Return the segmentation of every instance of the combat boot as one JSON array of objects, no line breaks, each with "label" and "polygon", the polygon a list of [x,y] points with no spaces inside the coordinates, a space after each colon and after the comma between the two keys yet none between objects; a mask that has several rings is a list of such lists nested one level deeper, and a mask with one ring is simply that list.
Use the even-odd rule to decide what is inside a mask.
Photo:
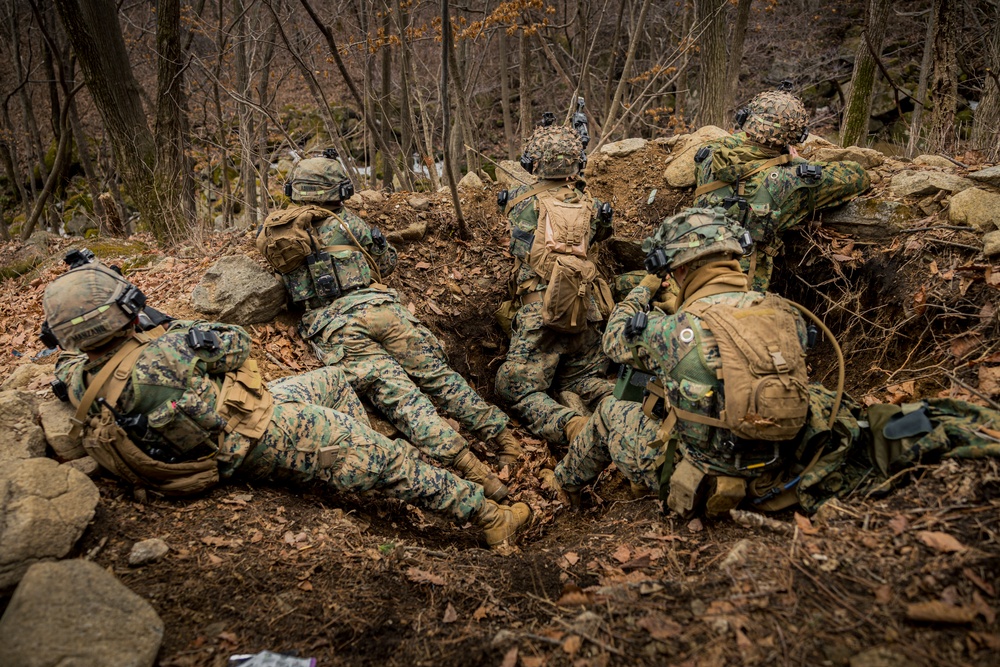
[{"label": "combat boot", "polygon": [[547,469],[543,469],[538,473],[538,478],[541,482],[542,489],[547,491],[564,504],[577,508],[581,507],[582,497],[582,493],[580,487],[572,486],[563,486],[556,478],[553,470]]},{"label": "combat boot", "polygon": [[452,465],[455,469],[464,479],[482,486],[486,497],[491,500],[496,501],[504,500],[508,493],[508,489],[490,469],[487,465],[481,461],[466,447],[453,461]]},{"label": "combat boot", "polygon": [[515,437],[509,428],[505,428],[491,440],[501,447],[498,456],[498,460],[501,467],[513,464],[525,453],[519,441]]},{"label": "combat boot", "polygon": [[564,425],[563,430],[569,444],[571,444],[575,437],[583,431],[588,421],[587,417],[580,415],[578,415],[573,417]]},{"label": "combat boot", "polygon": [[491,500],[486,500],[483,505],[472,518],[472,522],[483,529],[486,542],[490,547],[500,545],[528,525],[531,517],[531,511],[528,505],[524,503],[516,503],[512,506],[500,505]]}]

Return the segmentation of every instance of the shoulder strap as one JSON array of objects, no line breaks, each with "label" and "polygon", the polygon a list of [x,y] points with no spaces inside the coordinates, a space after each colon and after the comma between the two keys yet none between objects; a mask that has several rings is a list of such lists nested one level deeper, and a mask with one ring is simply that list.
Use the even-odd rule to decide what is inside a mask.
[{"label": "shoulder strap", "polygon": [[[757,167],[750,171],[740,175],[739,180],[744,180],[763,171],[772,167],[782,165],[791,161],[792,156],[788,154],[784,154],[768,160],[767,160]],[[722,188],[731,185],[731,182],[721,180],[717,180],[712,182],[704,184],[695,189],[694,194],[696,197]]]},{"label": "shoulder strap", "polygon": [[561,182],[545,181],[541,181],[510,201],[508,203],[504,211],[504,215],[509,214],[513,207],[531,197],[549,190],[559,188],[565,184]]},{"label": "shoulder strap", "polygon": [[70,438],[74,439],[79,436],[85,422],[86,415],[102,389],[119,367],[131,356],[133,366],[141,348],[145,345],[136,337],[130,337],[109,361],[100,370],[89,384],[78,406],[77,411],[72,421],[73,425],[70,434]]}]

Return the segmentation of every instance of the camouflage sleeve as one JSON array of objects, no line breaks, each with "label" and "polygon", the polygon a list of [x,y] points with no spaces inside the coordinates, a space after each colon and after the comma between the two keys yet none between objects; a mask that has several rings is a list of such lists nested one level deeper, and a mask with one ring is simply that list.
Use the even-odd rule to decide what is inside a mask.
[{"label": "camouflage sleeve", "polygon": [[374,257],[380,273],[383,278],[389,275],[394,271],[397,261],[397,251],[389,244],[382,231],[371,226],[351,210],[343,207],[340,217],[363,248],[367,252]]},{"label": "camouflage sleeve", "polygon": [[64,383],[75,405],[81,400],[86,389],[85,383],[83,382],[84,368],[88,360],[87,354],[61,351],[57,358],[55,372],[56,379]]},{"label": "camouflage sleeve", "polygon": [[252,343],[251,338],[247,331],[240,326],[199,320],[192,321],[172,321],[169,331],[174,331],[178,329],[196,329],[211,331],[219,337],[219,344],[217,349],[213,350],[206,348],[195,350],[195,354],[201,361],[206,373],[211,375],[222,374],[238,369],[249,357]]},{"label": "camouflage sleeve", "polygon": [[[537,227],[538,215],[535,203],[535,197],[530,197],[512,207],[507,216],[510,227],[511,236],[509,248],[512,256],[522,259],[526,259],[530,250],[533,233]],[[526,191],[529,187],[525,185],[511,190],[509,195],[511,201]]]},{"label": "camouflage sleeve", "polygon": [[[851,161],[825,162],[807,162],[813,165],[822,167],[822,173],[818,182],[807,182],[797,175],[792,168],[776,170],[780,177],[773,179],[767,179],[766,183],[772,197],[781,208],[782,212],[776,231],[781,232],[798,224],[814,210],[831,207],[845,203],[862,193],[870,187],[870,179],[864,168],[858,163]],[[807,163],[803,160],[792,164]]]},{"label": "camouflage sleeve", "polygon": [[[625,327],[634,314],[647,309],[652,296],[650,290],[642,286],[637,286],[620,302],[616,305],[609,318],[604,336],[602,340],[602,346],[605,353],[611,360],[620,363],[633,364],[633,359],[632,349],[625,335]],[[641,357],[642,363],[646,363],[646,359]]]}]

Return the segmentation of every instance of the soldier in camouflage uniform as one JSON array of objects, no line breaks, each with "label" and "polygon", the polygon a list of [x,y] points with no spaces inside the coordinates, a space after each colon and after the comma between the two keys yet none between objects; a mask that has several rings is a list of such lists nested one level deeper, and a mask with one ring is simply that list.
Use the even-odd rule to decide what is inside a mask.
[{"label": "soldier in camouflage uniform", "polygon": [[509,429],[507,415],[482,399],[459,374],[449,367],[444,350],[436,337],[400,304],[397,293],[380,283],[394,268],[396,254],[379,230],[371,227],[342,204],[350,182],[340,162],[332,157],[306,158],[293,167],[288,189],[295,204],[324,208],[329,214],[314,227],[314,234],[333,259],[335,278],[340,293],[324,295],[318,288],[312,266],[303,266],[281,277],[293,301],[306,307],[300,326],[301,336],[310,341],[323,364],[341,367],[354,389],[379,409],[415,446],[441,465],[454,468],[466,478],[484,486],[488,497],[500,501],[508,492],[494,473],[471,452],[466,441],[437,411],[434,405],[484,440],[497,444],[501,466],[515,462],[523,450]]},{"label": "soldier in camouflage uniform", "polygon": [[738,133],[706,143],[695,155],[697,184],[694,207],[724,207],[749,230],[755,243],[755,252],[741,261],[742,268],[753,277],[753,289],[763,291],[768,288],[773,267],[773,259],[782,248],[782,232],[799,224],[818,209],[845,203],[866,190],[871,183],[862,165],[849,161],[829,163],[810,162],[798,157],[793,144],[803,141],[807,134],[807,114],[801,102],[791,93],[770,90],[757,95],[737,117]]},{"label": "soldier in camouflage uniform", "polygon": [[[537,128],[525,146],[522,165],[530,165],[533,174],[540,179],[537,184],[520,186],[506,194],[505,212],[511,224],[511,253],[515,259],[511,285],[513,304],[517,309],[511,328],[511,339],[506,359],[497,371],[496,386],[498,394],[508,401],[527,423],[529,431],[555,444],[566,445],[585,422],[586,417],[574,409],[558,403],[548,392],[573,392],[587,405],[595,405],[613,390],[606,378],[608,361],[600,349],[600,327],[604,318],[593,298],[587,313],[589,324],[584,332],[573,334],[559,333],[542,324],[542,296],[548,284],[529,266],[528,259],[538,222],[538,195],[553,190],[565,201],[578,201],[585,196],[585,184],[577,179],[584,154],[580,137],[571,128],[553,125]],[[605,239],[612,234],[610,206],[601,214],[601,203],[594,200],[590,244]]]},{"label": "soldier in camouflage uniform", "polygon": [[[611,397],[604,399],[554,471],[543,471],[544,485],[577,501],[581,488],[592,481],[613,461],[639,494],[652,489],[677,510],[686,514],[694,508],[677,501],[683,488],[693,496],[708,489],[708,511],[720,514],[741,499],[728,493],[726,479],[746,479],[748,496],[758,498],[774,496],[779,483],[786,483],[805,467],[801,461],[814,454],[816,442],[829,435],[828,422],[834,395],[817,384],[809,386],[809,417],[797,440],[777,446],[772,442],[742,442],[737,459],[728,445],[735,438],[726,430],[680,418],[668,436],[660,432],[666,415],[646,412],[642,403]],[[661,381],[668,405],[717,419],[724,390],[716,371],[722,366],[716,341],[697,316],[684,311],[696,303],[725,304],[742,309],[763,300],[764,294],[748,290],[747,280],[736,259],[743,253],[738,239],[744,232],[718,209],[689,209],[664,221],[655,235],[644,242],[644,250],[665,249],[669,270],[681,286],[674,315],[649,307],[665,279],[651,273],[617,305],[609,320],[603,340],[604,350],[612,360],[648,370]],[[845,408],[835,430],[849,433],[848,444],[860,434],[854,416]],[[694,484],[675,475],[691,473],[674,461],[686,461],[696,467]],[[796,334],[805,350],[806,328],[799,317]],[[648,313],[645,326],[636,332],[636,313]],[[676,458],[664,465],[670,450],[676,450]]]},{"label": "soldier in camouflage uniform", "polygon": [[[339,368],[329,367],[272,382],[261,392],[255,364],[249,361],[251,342],[249,334],[238,326],[200,321],[173,321],[165,332],[151,340],[135,332],[137,296],[145,299],[129,282],[97,263],[77,268],[56,279],[45,291],[44,308],[48,322],[63,349],[55,371],[73,405],[79,406],[92,381],[103,382],[102,392],[109,386],[99,373],[108,364],[123,381],[119,398],[110,397],[111,409],[142,424],[128,434],[149,456],[167,463],[215,458],[221,478],[285,481],[296,485],[318,479],[337,491],[360,492],[376,489],[384,494],[483,528],[490,544],[502,543],[528,521],[530,512],[526,505],[501,506],[485,498],[482,487],[420,460],[412,446],[404,440],[390,440],[370,428],[365,411]],[[242,414],[230,408],[241,400],[236,384],[261,396],[250,413]],[[121,351],[136,350],[131,362],[121,362]],[[89,404],[92,415],[102,412],[97,402]],[[240,377],[255,376],[257,384]]]}]

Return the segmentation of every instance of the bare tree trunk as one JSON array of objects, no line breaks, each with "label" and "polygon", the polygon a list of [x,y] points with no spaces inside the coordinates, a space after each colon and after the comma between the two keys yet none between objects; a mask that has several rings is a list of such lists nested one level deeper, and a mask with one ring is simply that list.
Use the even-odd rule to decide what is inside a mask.
[{"label": "bare tree trunk", "polygon": [[254,227],[257,222],[257,199],[255,157],[256,132],[254,110],[244,101],[250,99],[251,81],[248,57],[248,45],[249,39],[245,6],[243,0],[233,0],[233,9],[236,22],[234,40],[236,84],[236,91],[240,98],[237,109],[240,150],[240,180],[243,196],[243,206],[242,227]]},{"label": "bare tree trunk", "polygon": [[699,87],[700,98],[696,124],[723,126],[725,123],[727,75],[725,33],[726,6],[727,0],[697,0],[697,20],[703,28],[700,42]]},{"label": "bare tree trunk", "polygon": [[75,99],[71,103],[69,120],[80,161],[83,168],[87,184],[92,200],[94,212],[99,221],[104,220],[107,215],[100,197],[100,184],[91,158],[86,136],[84,132],[78,116]]},{"label": "bare tree trunk", "polygon": [[[261,220],[269,214],[270,208],[270,197],[268,189],[269,175],[271,157],[268,148],[268,138],[269,122],[267,113],[261,113],[258,126],[257,165],[257,170],[260,180],[259,204]],[[260,69],[257,73],[257,101],[260,108],[266,111],[270,108],[270,100],[268,91],[270,84],[270,76],[274,53],[275,40],[277,31],[277,21],[271,16],[263,41],[263,49]],[[265,10],[262,6],[258,11],[258,15],[261,20]]]},{"label": "bare tree trunk", "polygon": [[610,65],[605,80],[605,87],[599,111],[604,118],[608,118],[611,97],[611,93],[613,82],[617,80],[617,70],[619,59],[619,46],[621,38],[621,32],[624,21],[625,8],[627,0],[621,0],[616,19],[615,28],[610,45],[611,51]]},{"label": "bare tree trunk", "polygon": [[679,122],[680,127],[685,126],[684,117],[687,104],[687,92],[688,68],[690,61],[690,42],[693,20],[693,0],[684,0],[682,15],[682,29],[679,46],[682,50],[680,63],[678,67],[677,79],[678,83],[675,86],[674,109],[674,116]]},{"label": "bare tree trunk", "polygon": [[[469,60],[464,56],[460,64],[452,48],[449,56],[452,72],[452,76],[456,89],[453,94],[457,108],[458,108],[464,146],[466,169],[471,172],[478,171],[480,167],[478,158],[471,148],[476,145],[474,129],[475,127],[473,118],[469,108],[469,98],[471,91],[467,90],[462,70],[464,65]],[[462,45],[463,52],[468,43],[466,40]]]},{"label": "bare tree trunk", "polygon": [[1000,78],[1000,5],[997,5],[992,17],[992,30],[988,33],[983,45],[987,57],[988,69],[981,99],[975,113],[972,129],[972,138],[973,146],[984,152],[987,160],[994,160],[1000,157],[1000,136],[997,131],[1000,126]]},{"label": "bare tree trunk", "polygon": [[746,33],[751,8],[752,0],[738,0],[736,18],[733,25],[729,42],[730,46],[727,68],[727,80],[728,84],[725,92],[727,99],[727,113],[732,111],[735,92],[738,88]]},{"label": "bare tree trunk", "polygon": [[[18,88],[18,97],[20,102],[22,117],[28,144],[26,154],[30,154],[33,150],[38,162],[39,170],[43,182],[47,180],[48,169],[45,163],[45,150],[43,146],[27,84],[27,76],[21,58],[19,20],[17,6],[15,0],[10,0],[10,17],[9,24],[11,32],[12,59],[14,64],[17,80],[26,82]],[[37,200],[38,192],[33,171],[29,166],[29,186],[33,200]]]},{"label": "bare tree trunk", "polygon": [[[15,135],[7,103],[9,100],[9,96],[4,102],[2,109],[3,115],[3,125],[0,134],[0,143],[7,147],[5,152],[9,157],[10,161],[8,171],[9,177],[14,184],[19,197],[19,201],[23,209],[24,219],[27,220],[30,215],[30,202],[27,189],[24,184],[24,177],[20,170],[18,153],[16,140],[12,139]],[[12,137],[9,142],[2,137]]]},{"label": "bare tree trunk", "polygon": [[932,66],[936,14],[932,7],[928,12],[927,27],[916,96],[917,100],[912,113],[906,156],[911,158],[915,156],[918,150],[922,126],[924,106],[927,102],[928,82]]},{"label": "bare tree trunk", "polygon": [[229,174],[229,159],[219,80],[223,64],[224,46],[226,35],[224,31],[224,3],[220,0],[217,5],[217,26],[216,35],[217,57],[213,79],[213,93],[218,126],[218,143],[220,154],[220,182],[223,192],[222,207],[223,227],[228,228],[232,225],[233,201],[232,189]]},{"label": "bare tree trunk", "polygon": [[157,0],[156,25],[157,73],[156,115],[154,136],[156,143],[158,164],[162,166],[166,176],[171,179],[170,188],[180,194],[181,215],[187,220],[194,220],[193,184],[185,153],[187,141],[184,131],[183,66],[181,43],[180,0]]},{"label": "bare tree trunk", "polygon": [[642,4],[637,22],[631,36],[623,71],[603,124],[603,133],[600,140],[593,150],[597,150],[601,147],[614,131],[615,127],[614,121],[617,117],[617,112],[620,105],[625,85],[629,77],[639,39],[642,33],[651,0],[644,0]]},{"label": "bare tree trunk", "polygon": [[841,130],[841,145],[846,146],[857,145],[864,140],[867,135],[876,73],[876,59],[880,57],[885,35],[890,2],[886,0],[867,0],[865,27],[859,44],[853,71],[850,90],[845,106]]},{"label": "bare tree trunk", "polygon": [[54,0],[73,48],[79,59],[86,82],[112,144],[119,172],[142,218],[159,241],[177,240],[182,234],[185,227],[180,204],[180,192],[175,189],[173,177],[164,171],[164,165],[157,165],[155,141],[147,123],[137,82],[132,71],[113,0]]},{"label": "bare tree trunk", "polygon": [[[443,137],[445,146],[448,147],[450,128],[450,105],[448,89],[450,53],[452,49],[452,31],[449,13],[449,0],[441,0],[442,52],[441,98],[443,109]],[[463,240],[470,240],[472,236],[465,219],[458,194],[457,183],[452,162],[450,151],[445,149],[445,169],[451,194],[453,206],[455,210],[459,237]]]},{"label": "bare tree trunk", "polygon": [[939,151],[949,144],[954,135],[954,127],[958,96],[958,79],[959,71],[956,46],[957,31],[961,25],[959,0],[935,0],[933,8],[936,26],[935,32],[934,65],[931,86],[931,96],[933,100],[928,135],[928,144]]},{"label": "bare tree trunk", "polygon": [[400,43],[400,116],[401,138],[401,152],[403,156],[403,172],[409,180],[412,169],[414,152],[417,144],[414,137],[416,130],[412,109],[411,92],[411,65],[410,40],[407,32],[409,28],[409,15],[401,0],[395,0],[395,7]]},{"label": "bare tree trunk", "polygon": [[72,97],[67,96],[60,113],[59,121],[60,139],[57,147],[53,166],[37,199],[30,215],[22,227],[20,235],[22,241],[27,240],[31,235],[46,206],[48,199],[52,194],[68,159],[71,132],[68,126],[69,103]]},{"label": "bare tree trunk", "polygon": [[510,98],[511,92],[507,42],[506,27],[502,26],[497,30],[499,54],[499,62],[501,86],[501,102],[504,130],[505,143],[507,148],[507,155],[510,160],[515,159],[517,149],[515,144],[514,131],[511,112],[511,102]]},{"label": "bare tree trunk", "polygon": [[520,124],[522,145],[527,142],[533,131],[534,124],[532,120],[529,86],[528,49],[528,39],[523,26],[519,34],[519,84]]},{"label": "bare tree trunk", "polygon": [[[395,141],[392,129],[392,118],[390,113],[391,99],[390,101],[392,78],[392,44],[388,42],[381,46],[380,71],[380,91],[378,100],[381,128],[382,144],[389,147]],[[381,27],[387,37],[391,31],[391,16],[387,3],[382,2],[382,20]],[[395,189],[392,179],[392,174],[395,169],[395,164],[392,170],[386,169],[384,173],[386,188]],[[397,151],[383,156],[385,163],[393,162]],[[404,170],[408,169],[404,160]],[[403,177],[399,182],[403,184]]]}]

